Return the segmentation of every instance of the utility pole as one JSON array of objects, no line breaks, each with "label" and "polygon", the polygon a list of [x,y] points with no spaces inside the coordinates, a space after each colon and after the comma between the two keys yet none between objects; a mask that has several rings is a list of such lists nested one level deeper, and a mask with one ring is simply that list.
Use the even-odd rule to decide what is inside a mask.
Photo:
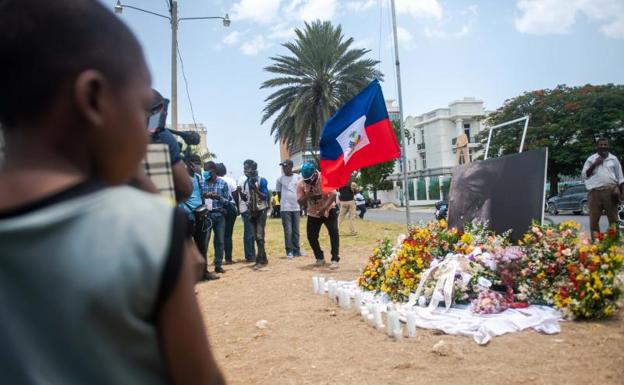
[{"label": "utility pole", "polygon": [[406,213],[406,223],[409,228],[411,221],[409,206],[409,192],[407,175],[406,140],[404,127],[403,114],[402,92],[401,85],[400,66],[398,45],[395,6],[395,1],[391,0],[391,6],[393,26],[393,31],[395,55],[395,60],[397,79],[397,85],[399,105],[400,132],[401,136],[401,151],[402,153],[401,158],[403,174],[403,195],[405,203]]},{"label": "utility pole", "polygon": [[171,113],[171,129],[178,130],[177,107],[177,33],[178,25],[177,4],[177,0],[170,0],[171,28],[172,28],[171,35],[172,40],[171,57],[171,100],[172,104]]}]

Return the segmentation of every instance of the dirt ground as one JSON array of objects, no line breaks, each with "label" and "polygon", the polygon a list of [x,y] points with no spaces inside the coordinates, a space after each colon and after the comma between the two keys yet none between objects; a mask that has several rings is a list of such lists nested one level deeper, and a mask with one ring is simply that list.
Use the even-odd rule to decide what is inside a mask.
[{"label": "dirt ground", "polygon": [[[480,346],[467,337],[445,335],[430,330],[418,329],[417,338],[396,342],[364,323],[354,310],[343,310],[330,303],[327,297],[313,294],[311,278],[315,274],[342,280],[356,279],[377,239],[386,236],[394,238],[402,230],[402,226],[365,221],[358,223],[359,236],[341,238],[341,268],[336,271],[312,266],[314,259],[305,239],[305,220],[301,226],[305,256],[288,262],[284,255],[280,220],[271,220],[267,228],[269,267],[260,271],[253,271],[250,264],[238,263],[226,267],[226,272],[220,280],[201,283],[196,286],[197,297],[204,316],[211,346],[229,384],[405,384],[409,383],[430,384],[624,384],[624,324],[621,313],[612,320],[599,322],[565,322],[559,335],[542,335],[532,330],[495,337],[487,346]],[[235,259],[242,259],[241,225],[237,223],[234,245]],[[432,351],[432,346],[442,340],[449,346],[445,356]],[[255,327],[258,320],[269,321],[265,330]],[[324,237],[321,243],[328,252],[330,242]]]}]

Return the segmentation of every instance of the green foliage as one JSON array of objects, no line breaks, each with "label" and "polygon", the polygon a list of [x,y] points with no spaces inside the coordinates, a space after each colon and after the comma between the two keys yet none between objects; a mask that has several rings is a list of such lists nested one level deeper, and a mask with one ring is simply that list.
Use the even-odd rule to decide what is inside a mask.
[{"label": "green foliage", "polygon": [[[529,114],[531,118],[525,142],[525,150],[548,147],[548,177],[551,184],[551,194],[557,195],[557,185],[560,175],[579,175],[586,158],[595,151],[595,139],[601,136],[605,136],[610,139],[611,152],[620,157],[624,150],[624,85],[607,84],[598,86],[587,85],[580,87],[571,87],[560,85],[554,88],[528,92],[506,101],[504,105],[488,117],[487,124],[494,125]],[[495,154],[501,149],[503,154],[517,153],[520,143],[523,125],[518,124],[493,131],[490,153]],[[479,136],[483,145],[487,142],[487,130]]]},{"label": "green foliage", "polygon": [[359,92],[375,78],[380,79],[384,76],[374,68],[379,61],[363,58],[371,50],[350,48],[353,43],[353,38],[344,39],[341,26],[334,27],[329,21],[317,21],[305,24],[305,28],[295,30],[296,40],[282,44],[292,55],[282,55],[271,57],[273,63],[264,69],[277,76],[262,83],[261,88],[279,88],[265,99],[267,103],[263,110],[262,123],[275,116],[271,129],[271,133],[277,142],[281,140],[290,146],[304,148],[308,137],[312,139],[312,149],[318,149],[323,125],[336,110]]}]

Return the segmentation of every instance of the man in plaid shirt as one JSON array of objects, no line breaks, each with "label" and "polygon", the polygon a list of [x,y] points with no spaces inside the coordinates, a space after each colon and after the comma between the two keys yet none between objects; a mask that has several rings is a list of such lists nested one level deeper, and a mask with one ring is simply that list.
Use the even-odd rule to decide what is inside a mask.
[{"label": "man in plaid shirt", "polygon": [[[222,179],[217,176],[216,164],[210,160],[205,166],[205,182],[203,188],[203,195],[206,200],[206,204],[210,212],[210,217],[212,221],[212,231],[209,231],[207,238],[207,244],[209,244],[212,232],[214,232],[214,264],[216,273],[224,273],[222,266],[224,251],[225,217],[226,210],[224,206],[229,201],[230,193],[227,183]],[[208,249],[208,245],[206,245],[206,250]]]}]

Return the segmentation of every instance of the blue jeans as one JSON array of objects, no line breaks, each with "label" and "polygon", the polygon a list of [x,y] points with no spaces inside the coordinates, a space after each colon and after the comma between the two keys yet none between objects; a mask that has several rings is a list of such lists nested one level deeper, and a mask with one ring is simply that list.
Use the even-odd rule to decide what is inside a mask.
[{"label": "blue jeans", "polygon": [[291,253],[295,256],[301,256],[300,245],[300,230],[299,232],[300,212],[298,211],[282,211],[281,216],[284,233],[285,245],[285,249],[287,254]]},{"label": "blue jeans", "polygon": [[212,233],[214,233],[213,246],[214,244],[214,263],[215,269],[221,267],[223,259],[224,251],[225,220],[225,218],[222,214],[220,215],[211,215],[212,225],[212,229],[208,233],[206,243],[206,250],[208,250],[208,245],[210,241]]},{"label": "blue jeans", "polygon": [[233,230],[237,216],[236,208],[228,208],[225,217],[224,247],[225,260],[232,263],[232,258],[233,246],[232,242]]},{"label": "blue jeans", "polygon": [[249,212],[242,212],[241,215],[243,221],[244,229],[243,239],[244,243],[244,249],[245,259],[248,261],[253,261],[255,258],[255,243],[254,245],[255,240],[254,233],[250,223],[250,217]]}]

